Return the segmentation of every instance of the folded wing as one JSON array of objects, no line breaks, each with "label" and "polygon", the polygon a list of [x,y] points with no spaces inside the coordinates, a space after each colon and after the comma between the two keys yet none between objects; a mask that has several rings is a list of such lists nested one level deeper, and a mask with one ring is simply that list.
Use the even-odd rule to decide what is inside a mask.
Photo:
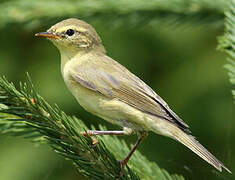
[{"label": "folded wing", "polygon": [[[121,65],[107,56],[98,58],[97,62],[90,60],[89,64],[85,63],[79,63],[79,66],[75,67],[71,70],[72,78],[83,86],[89,89],[97,92],[107,97],[119,99],[121,101],[144,112],[158,117],[169,121],[173,123],[186,132],[189,133],[188,125],[181,119],[172,111],[164,100],[159,96],[147,85],[144,82]],[[90,63],[94,63],[91,67]]]}]

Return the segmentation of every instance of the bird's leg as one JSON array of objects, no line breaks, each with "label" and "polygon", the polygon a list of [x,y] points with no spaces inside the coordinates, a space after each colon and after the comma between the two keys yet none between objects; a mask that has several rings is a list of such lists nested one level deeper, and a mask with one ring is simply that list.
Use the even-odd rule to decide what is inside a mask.
[{"label": "bird's leg", "polygon": [[101,131],[93,130],[89,130],[86,132],[82,132],[81,134],[86,137],[89,135],[90,136],[91,136],[93,143],[93,145],[95,145],[99,142],[98,141],[94,136],[95,135],[116,135],[120,136],[125,135],[130,135],[134,133],[133,130],[128,128],[124,127],[123,131]]},{"label": "bird's leg", "polygon": [[94,130],[90,130],[86,132],[82,132],[82,135],[86,137],[87,137],[87,135],[91,136],[92,142],[93,146],[94,145],[98,144],[98,140],[93,136],[96,135],[117,135],[121,136],[122,135],[126,135],[125,131],[100,131]]},{"label": "bird's leg", "polygon": [[120,176],[123,176],[124,172],[124,169],[128,162],[131,157],[137,148],[143,141],[145,138],[146,136],[147,138],[148,133],[144,131],[145,132],[141,132],[141,135],[136,143],[127,156],[122,160],[120,162],[121,169]]},{"label": "bird's leg", "polygon": [[[119,161],[120,162],[120,166],[121,170],[120,173],[120,177],[123,176],[124,172],[124,169],[128,162],[131,157],[137,148],[142,142],[148,134],[146,131],[142,131],[138,140],[134,146],[129,153],[123,160]],[[90,130],[86,132],[82,132],[82,135],[86,136],[89,135],[92,137],[95,135],[116,135],[120,136],[125,135],[129,135],[133,134],[133,131],[130,131],[130,129],[125,127],[123,131],[104,131]],[[98,142],[95,138],[95,141],[97,143],[94,143],[94,139],[92,139],[94,144],[97,144]]]},{"label": "bird's leg", "polygon": [[97,135],[127,135],[125,131],[101,131],[93,130],[89,130],[86,132],[82,132],[82,135],[87,136],[88,135],[92,136]]}]

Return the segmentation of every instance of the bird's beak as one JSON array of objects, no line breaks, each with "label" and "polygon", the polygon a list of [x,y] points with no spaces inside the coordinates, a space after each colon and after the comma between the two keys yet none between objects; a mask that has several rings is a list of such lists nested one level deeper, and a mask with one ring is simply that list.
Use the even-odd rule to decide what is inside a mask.
[{"label": "bird's beak", "polygon": [[35,36],[40,37],[45,37],[51,39],[61,39],[62,37],[51,32],[39,32],[41,33],[36,33]]}]

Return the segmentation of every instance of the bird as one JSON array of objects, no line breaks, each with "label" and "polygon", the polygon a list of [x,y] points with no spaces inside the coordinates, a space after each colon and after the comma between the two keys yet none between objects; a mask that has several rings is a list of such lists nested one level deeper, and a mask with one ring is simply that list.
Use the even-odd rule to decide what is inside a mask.
[{"label": "bird", "polygon": [[168,137],[177,141],[184,145],[196,154],[221,172],[223,168],[230,173],[232,172],[220,161],[198,142],[189,129],[189,127],[169,106],[152,88],[122,65],[107,55],[101,39],[95,29],[89,24],[82,20],[74,18],[69,18],[57,23],[44,32],[36,33],[35,36],[44,37],[50,40],[59,50],[61,57],[61,72],[66,85],[81,106],[89,112],[109,122],[122,127],[122,130],[112,131],[107,131],[91,130],[87,132],[90,136],[99,135],[128,135],[137,134],[138,140],[130,152],[120,163],[121,175],[123,175],[124,169],[132,155],[137,148],[147,136],[149,131],[151,132]]}]

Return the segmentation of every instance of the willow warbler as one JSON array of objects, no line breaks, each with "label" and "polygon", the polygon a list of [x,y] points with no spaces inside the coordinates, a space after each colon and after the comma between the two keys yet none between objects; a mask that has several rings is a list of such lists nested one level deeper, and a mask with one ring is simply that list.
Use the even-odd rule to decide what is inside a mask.
[{"label": "willow warbler", "polygon": [[61,73],[68,88],[72,93],[82,107],[88,111],[112,123],[123,127],[123,131],[89,131],[89,135],[128,135],[134,133],[138,134],[139,138],[136,144],[124,160],[120,161],[122,171],[131,156],[137,147],[143,140],[149,130],[158,134],[169,137],[183,144],[203,159],[220,171],[224,168],[231,173],[231,171],[227,168],[218,160],[192,136],[189,130],[189,126],[178,116],[171,110],[167,103],[139,78],[132,73],[130,71],[107,55],[105,49],[99,36],[93,27],[87,23],[79,19],[71,18],[62,21],[56,24],[45,32],[38,33],[35,35],[45,37],[52,41],[55,46],[59,49],[61,56]]}]

